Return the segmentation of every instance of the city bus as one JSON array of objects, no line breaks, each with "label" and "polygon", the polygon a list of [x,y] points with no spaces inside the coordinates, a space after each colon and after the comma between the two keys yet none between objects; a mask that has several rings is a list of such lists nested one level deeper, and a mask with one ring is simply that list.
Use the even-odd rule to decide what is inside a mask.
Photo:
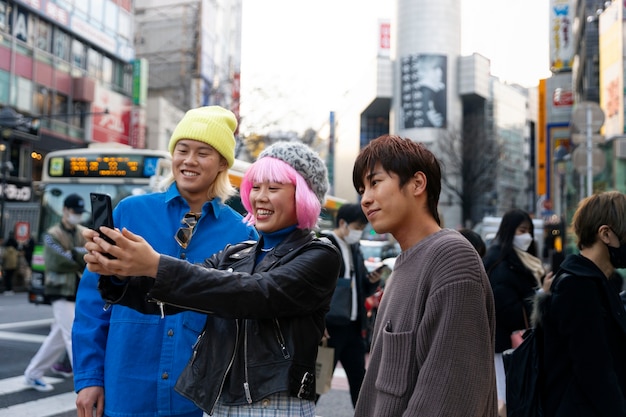
[{"label": "city bus", "polygon": [[[41,197],[41,205],[36,236],[36,244],[33,256],[29,289],[29,301],[33,303],[49,303],[44,295],[45,267],[43,260],[43,233],[53,225],[59,222],[62,216],[63,202],[67,196],[74,193],[80,195],[87,205],[81,223],[87,227],[91,227],[90,192],[104,193],[111,196],[113,207],[126,196],[157,191],[163,181],[171,172],[171,155],[165,151],[142,149],[135,149],[129,146],[106,143],[107,144],[93,144],[86,148],[54,151],[45,156],[41,180],[37,185],[38,193]],[[319,223],[320,230],[334,228],[334,218],[338,209],[345,201],[333,196],[328,196]],[[230,182],[238,189],[244,174],[251,163],[236,159],[229,173]],[[229,205],[242,214],[246,214],[238,194],[227,201]]]},{"label": "city bus", "polygon": [[91,192],[110,194],[114,206],[126,196],[147,193],[157,190],[160,182],[168,176],[171,171],[171,157],[168,151],[136,149],[126,145],[107,143],[105,144],[91,144],[88,148],[57,150],[45,155],[42,171],[41,181],[36,184],[37,193],[40,197],[39,219],[34,238],[36,243],[31,266],[31,275],[28,298],[31,303],[49,303],[44,295],[45,269],[43,258],[43,233],[61,220],[64,200],[69,194],[78,194],[84,199],[87,211],[83,213],[82,224],[91,228],[90,197]]}]

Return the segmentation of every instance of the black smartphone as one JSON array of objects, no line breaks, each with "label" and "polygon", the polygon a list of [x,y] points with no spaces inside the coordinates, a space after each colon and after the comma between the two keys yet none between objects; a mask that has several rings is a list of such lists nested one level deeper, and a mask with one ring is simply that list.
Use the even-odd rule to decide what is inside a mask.
[{"label": "black smartphone", "polygon": [[374,270],[375,273],[380,273],[380,278],[381,282],[383,282],[388,278],[392,271],[390,267],[388,265],[384,264]]},{"label": "black smartphone", "polygon": [[[90,193],[92,220],[93,229],[100,233],[100,237],[111,244],[115,244],[115,242],[107,236],[99,231],[100,226],[105,226],[110,228],[114,228],[112,213],[112,205],[111,198],[108,194],[98,193]],[[114,258],[111,254],[105,254],[110,258]]]}]

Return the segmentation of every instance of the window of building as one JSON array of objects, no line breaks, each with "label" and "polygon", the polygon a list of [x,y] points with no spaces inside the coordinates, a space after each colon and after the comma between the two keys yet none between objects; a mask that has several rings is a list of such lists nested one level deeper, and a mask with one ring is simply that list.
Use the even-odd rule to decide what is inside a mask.
[{"label": "window of building", "polygon": [[131,14],[121,9],[120,10],[118,15],[119,21],[118,30],[118,34],[128,40],[132,40],[133,28],[133,20]]},{"label": "window of building", "polygon": [[68,121],[72,126],[77,127],[81,129],[85,127],[85,119],[86,105],[84,102],[74,101],[72,103],[72,114]]},{"label": "window of building", "polygon": [[115,87],[119,90],[123,90],[124,65],[121,61],[115,60],[113,64],[114,65],[113,74],[113,83]]},{"label": "window of building", "polygon": [[103,56],[102,59],[102,79],[105,83],[110,84],[112,83],[113,79],[113,62],[109,57]]},{"label": "window of building", "polygon": [[90,48],[87,54],[87,70],[89,75],[97,79],[101,79],[102,55],[98,52]]},{"label": "window of building", "polygon": [[11,98],[10,96],[11,105],[14,105],[19,112],[24,111],[29,113],[33,113],[32,108],[33,87],[33,83],[29,80],[18,76],[13,76],[13,84],[15,87],[11,92]]},{"label": "window of building", "polygon": [[5,1],[0,0],[0,31],[5,32],[9,32],[9,21],[7,13],[8,9],[7,5]]},{"label": "window of building", "polygon": [[[67,110],[68,100],[68,96],[64,95],[57,92],[54,98],[54,105],[53,114],[58,115],[64,115],[68,114],[68,108]],[[58,119],[67,122],[66,117],[62,117]]]},{"label": "window of building", "polygon": [[[20,7],[17,7],[16,10],[15,20],[13,22],[12,33],[14,37],[18,40],[23,42],[31,46],[33,45],[33,16],[24,9]],[[7,13],[10,13],[10,9],[7,9]]]},{"label": "window of building", "polygon": [[[89,6],[90,2],[82,0],[75,0],[74,2],[73,0],[74,13],[78,16],[84,20],[88,20],[87,19],[89,12]],[[70,0],[63,0],[66,1],[72,1]],[[71,8],[67,10],[72,10]]]},{"label": "window of building", "polygon": [[123,83],[122,87],[124,92],[130,95],[132,94],[133,82],[133,69],[132,64],[124,64],[123,67]]},{"label": "window of building", "polygon": [[51,52],[51,28],[50,24],[40,19],[37,19],[36,38],[36,47],[46,52]]},{"label": "window of building", "polygon": [[117,32],[118,16],[119,8],[116,4],[111,1],[106,1],[105,4],[104,22],[106,31],[116,35]]},{"label": "window of building", "polygon": [[[62,8],[66,10],[72,10],[75,8],[74,1],[75,0],[56,0],[56,3]],[[79,0],[78,0],[79,2],[81,1]]]},{"label": "window of building", "polygon": [[90,9],[89,13],[90,19],[90,23],[94,26],[100,29],[102,27],[104,12],[105,12],[104,7],[104,0],[91,0],[87,3],[90,3]]},{"label": "window of building", "polygon": [[54,55],[64,61],[69,62],[70,50],[70,36],[58,27],[54,29],[54,47],[53,51]]},{"label": "window of building", "polygon": [[86,54],[86,50],[85,46],[80,40],[74,39],[73,41],[72,39],[71,60],[72,64],[76,67],[82,69],[86,69],[86,61],[87,63]]},{"label": "window of building", "polygon": [[35,90],[33,101],[34,113],[42,115],[50,115],[52,107],[52,100],[51,93],[49,89],[43,86],[37,86]]},{"label": "window of building", "polygon": [[[8,105],[9,103],[9,88],[0,88],[0,103],[4,105]],[[7,71],[0,70],[0,85],[7,86],[9,86],[10,79],[10,75]]]}]

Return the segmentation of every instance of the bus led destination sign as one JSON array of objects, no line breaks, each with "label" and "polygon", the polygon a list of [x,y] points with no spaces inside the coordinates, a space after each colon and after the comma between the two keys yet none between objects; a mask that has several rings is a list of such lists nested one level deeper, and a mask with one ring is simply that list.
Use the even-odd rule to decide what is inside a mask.
[{"label": "bus led destination sign", "polygon": [[65,156],[55,157],[50,160],[49,169],[49,177],[55,177],[145,177],[144,166],[144,156],[140,155],[102,155],[84,156]]}]

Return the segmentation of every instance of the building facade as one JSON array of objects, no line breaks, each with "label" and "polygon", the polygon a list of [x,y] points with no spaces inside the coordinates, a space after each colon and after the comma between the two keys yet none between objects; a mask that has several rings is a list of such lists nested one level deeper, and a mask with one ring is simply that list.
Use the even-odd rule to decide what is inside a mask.
[{"label": "building facade", "polygon": [[[102,0],[90,1],[68,0],[0,0],[0,105],[7,115],[13,112],[17,117],[4,116],[0,123],[3,132],[2,151],[4,190],[19,186],[23,193],[2,193],[1,198],[7,205],[7,218],[11,217],[11,207],[36,201],[32,183],[40,178],[43,156],[52,150],[85,146],[91,142],[115,142],[143,148],[140,134],[131,134],[131,130],[142,131],[140,112],[133,111],[133,5],[131,0]],[[26,138],[17,132],[21,124],[28,124],[35,135]],[[10,224],[4,226],[3,230],[12,229]]]}]

